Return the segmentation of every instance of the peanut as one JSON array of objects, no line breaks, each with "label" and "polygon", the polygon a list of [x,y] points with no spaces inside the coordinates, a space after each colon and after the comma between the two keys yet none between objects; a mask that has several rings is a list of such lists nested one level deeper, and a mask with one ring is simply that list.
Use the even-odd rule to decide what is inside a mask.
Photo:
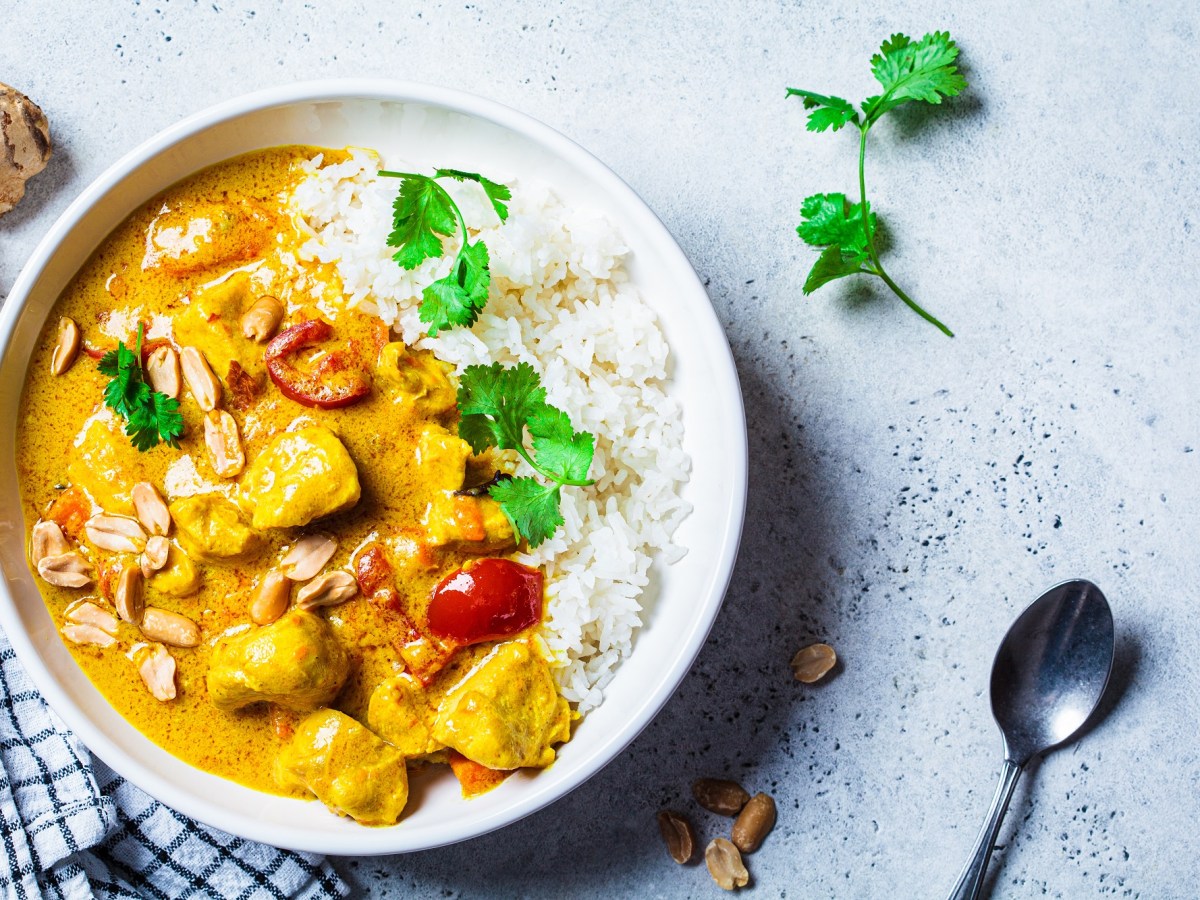
[{"label": "peanut", "polygon": [[98,548],[120,553],[139,553],[145,547],[146,535],[139,522],[128,517],[99,514],[88,520],[84,526],[88,539]]},{"label": "peanut", "polygon": [[147,638],[173,646],[188,648],[197,646],[200,641],[200,631],[198,626],[191,620],[181,615],[148,605],[144,610],[141,623],[141,631]]},{"label": "peanut", "polygon": [[206,412],[214,410],[220,400],[222,391],[220,382],[202,352],[196,348],[188,346],[181,349],[181,366],[184,380],[200,408]]},{"label": "peanut", "polygon": [[114,605],[120,618],[135,625],[141,624],[145,606],[144,601],[144,579],[140,567],[133,565],[127,565],[121,568],[114,593]]},{"label": "peanut", "polygon": [[692,786],[693,796],[700,805],[711,812],[731,817],[736,816],[750,799],[750,795],[736,782],[720,779],[701,778],[695,781]]},{"label": "peanut", "polygon": [[164,568],[169,557],[171,545],[167,538],[160,535],[154,535],[149,538],[145,548],[139,560],[143,576],[147,578]]},{"label": "peanut", "polygon": [[102,648],[106,648],[116,643],[116,638],[97,627],[86,623],[80,624],[70,623],[63,626],[62,632],[68,639],[77,644],[95,645]]},{"label": "peanut", "polygon": [[243,314],[240,322],[242,332],[246,338],[261,343],[268,341],[276,332],[284,316],[284,307],[274,296],[262,295]]},{"label": "peanut", "polygon": [[37,564],[38,573],[47,582],[60,587],[81,588],[92,584],[91,568],[78,552],[72,551],[67,553],[43,557]]},{"label": "peanut", "polygon": [[682,865],[690,861],[694,853],[694,835],[692,827],[689,821],[679,813],[668,810],[662,810],[656,815],[661,834],[666,844],[670,855],[674,861]]},{"label": "peanut", "polygon": [[774,827],[776,820],[776,804],[770,796],[760,792],[751,798],[738,816],[732,828],[732,842],[742,853],[749,854],[757,850],[766,836]]},{"label": "peanut", "polygon": [[39,520],[32,529],[31,538],[30,557],[35,568],[45,557],[65,554],[71,552],[71,547],[60,527],[56,522],[48,520]]},{"label": "peanut", "polygon": [[223,410],[211,410],[206,413],[204,422],[205,440],[213,467],[217,475],[223,478],[234,478],[245,469],[245,457],[237,424],[231,415]]},{"label": "peanut", "polygon": [[271,571],[266,574],[256,587],[250,609],[251,620],[256,624],[265,625],[275,621],[285,612],[289,604],[291,583],[281,572]]},{"label": "peanut", "polygon": [[144,683],[156,699],[164,702],[174,699],[177,695],[175,682],[176,664],[175,660],[161,643],[154,643],[141,648],[135,657],[137,661],[138,671]]},{"label": "peanut", "polygon": [[822,643],[816,643],[805,647],[796,653],[790,664],[796,680],[809,684],[819,681],[834,667],[837,661],[836,653],[830,645]]},{"label": "peanut", "polygon": [[140,482],[132,488],[132,498],[138,519],[150,535],[166,536],[170,529],[171,521],[168,508],[155,486],[149,482]]},{"label": "peanut", "polygon": [[281,570],[286,577],[293,581],[302,582],[314,578],[329,561],[335,553],[337,546],[336,540],[329,535],[317,533],[300,538],[281,561]]},{"label": "peanut", "polygon": [[83,601],[67,609],[66,617],[69,621],[77,624],[93,626],[111,635],[116,635],[118,628],[117,619],[107,610],[90,601]]},{"label": "peanut", "polygon": [[69,370],[77,356],[81,342],[80,330],[76,322],[67,316],[59,318],[57,341],[52,355],[51,366],[52,375],[58,376],[62,375]]},{"label": "peanut", "polygon": [[171,346],[159,346],[149,356],[146,363],[146,368],[148,379],[153,389],[174,399],[179,399],[182,383],[179,356]]},{"label": "peanut", "polygon": [[297,594],[296,605],[300,609],[310,610],[318,607],[331,606],[347,601],[357,593],[357,583],[353,575],[344,571],[336,570],[327,573],[303,586]]},{"label": "peanut", "polygon": [[720,888],[730,891],[748,885],[749,875],[737,847],[725,838],[716,838],[710,842],[705,851],[705,860],[709,873]]}]

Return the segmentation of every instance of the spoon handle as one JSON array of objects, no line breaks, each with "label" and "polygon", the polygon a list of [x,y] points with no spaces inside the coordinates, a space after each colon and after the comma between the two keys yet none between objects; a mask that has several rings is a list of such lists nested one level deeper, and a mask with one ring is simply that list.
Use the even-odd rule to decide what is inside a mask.
[{"label": "spoon handle", "polygon": [[1006,759],[1003,766],[999,782],[984,824],[978,835],[971,857],[947,900],[976,900],[980,893],[997,836],[1023,766]]}]

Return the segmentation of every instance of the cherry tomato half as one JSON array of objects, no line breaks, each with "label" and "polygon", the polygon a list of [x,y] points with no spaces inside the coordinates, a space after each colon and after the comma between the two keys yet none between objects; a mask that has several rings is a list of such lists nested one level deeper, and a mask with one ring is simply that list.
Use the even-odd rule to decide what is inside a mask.
[{"label": "cherry tomato half", "polygon": [[310,371],[301,371],[288,358],[305,348],[329,339],[334,329],[321,319],[312,319],[293,325],[273,338],[267,346],[264,357],[269,375],[284,395],[303,405],[328,409],[344,407],[363,399],[369,392],[370,384],[364,372],[358,367],[349,351],[340,349],[324,354]]},{"label": "cherry tomato half", "polygon": [[468,565],[446,577],[434,590],[428,613],[429,628],[435,634],[453,639],[463,645],[510,637],[536,624],[541,619],[543,602],[543,577],[541,572],[506,559],[486,558]]}]

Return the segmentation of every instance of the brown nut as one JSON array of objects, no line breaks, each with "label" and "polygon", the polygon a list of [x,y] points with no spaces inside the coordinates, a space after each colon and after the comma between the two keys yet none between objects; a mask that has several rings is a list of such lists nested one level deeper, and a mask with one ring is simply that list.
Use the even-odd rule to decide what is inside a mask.
[{"label": "brown nut", "polygon": [[52,355],[51,366],[52,375],[59,376],[68,371],[76,358],[81,344],[81,337],[80,330],[76,322],[67,316],[59,318],[57,341]]},{"label": "brown nut", "polygon": [[126,565],[119,572],[114,593],[114,605],[120,618],[135,625],[141,624],[144,610],[144,579],[140,566]]},{"label": "brown nut", "polygon": [[153,643],[138,649],[135,658],[139,673],[145,685],[156,699],[165,702],[173,699],[177,696],[175,680],[176,666],[175,660],[161,643]]},{"label": "brown nut", "polygon": [[148,605],[144,610],[141,623],[141,631],[147,638],[173,646],[188,648],[197,646],[200,641],[200,631],[198,626],[191,620],[181,615]]},{"label": "brown nut", "polygon": [[160,535],[154,535],[147,540],[146,547],[139,559],[141,570],[144,577],[148,578],[165,567],[170,553],[171,545],[168,539]]},{"label": "brown nut", "polygon": [[297,593],[296,606],[301,609],[310,610],[315,608],[334,605],[347,601],[357,593],[357,583],[353,575],[341,570],[335,570],[324,574],[303,586]]},{"label": "brown nut", "polygon": [[43,557],[37,564],[37,571],[42,578],[49,583],[60,587],[79,588],[88,586],[92,581],[91,568],[78,552],[72,551],[67,553]]},{"label": "brown nut", "polygon": [[757,850],[766,836],[774,826],[776,821],[776,806],[774,800],[769,795],[759,792],[751,798],[738,816],[732,828],[732,843],[744,854],[752,853]]},{"label": "brown nut", "polygon": [[725,838],[716,838],[710,842],[705,851],[705,863],[712,878],[720,888],[730,891],[748,885],[749,875],[737,847]]},{"label": "brown nut", "polygon": [[196,348],[191,346],[182,348],[180,359],[183,377],[188,387],[201,409],[206,412],[214,410],[219,402],[222,394],[221,384],[202,352]]},{"label": "brown nut", "polygon": [[662,810],[657,815],[659,828],[671,858],[676,862],[682,865],[690,861],[694,853],[695,840],[691,824],[682,814],[668,810]]},{"label": "brown nut", "polygon": [[246,338],[261,343],[268,341],[275,333],[283,319],[285,311],[281,303],[274,296],[262,295],[242,315],[240,323],[242,332]]},{"label": "brown nut", "polygon": [[31,561],[35,567],[46,557],[61,555],[71,552],[71,547],[60,527],[56,522],[48,520],[41,520],[36,523],[31,532],[30,555]]},{"label": "brown nut", "polygon": [[334,538],[326,534],[317,533],[301,537],[283,558],[280,564],[282,573],[292,581],[303,582],[314,578],[330,560],[336,551],[337,543]]},{"label": "brown nut", "polygon": [[795,679],[807,684],[812,684],[822,679],[835,665],[837,661],[836,653],[830,645],[822,643],[816,643],[805,647],[796,653],[790,663]]},{"label": "brown nut", "polygon": [[234,478],[245,469],[245,457],[237,424],[231,415],[223,410],[211,410],[206,413],[204,421],[205,440],[213,468],[217,475],[223,478]]},{"label": "brown nut", "polygon": [[107,610],[90,601],[83,601],[71,606],[66,613],[66,619],[73,623],[93,626],[111,635],[115,635],[118,630],[118,623],[116,618]]},{"label": "brown nut", "polygon": [[146,366],[147,377],[153,389],[174,399],[178,399],[181,392],[182,380],[179,356],[171,346],[160,346],[150,353],[147,359]]},{"label": "brown nut", "polygon": [[0,83],[0,217],[11,209],[24,197],[26,181],[44,169],[51,155],[51,147],[48,123],[43,111],[26,96],[8,85]]},{"label": "brown nut", "polygon": [[117,642],[116,638],[96,626],[89,624],[67,623],[62,628],[62,633],[66,638],[74,643],[84,645],[92,645],[104,648],[111,646]]},{"label": "brown nut", "polygon": [[166,536],[170,530],[171,520],[167,505],[154,485],[149,482],[140,482],[132,488],[132,498],[138,519],[149,535]]},{"label": "brown nut", "polygon": [[100,549],[121,553],[140,553],[145,545],[147,536],[139,523],[135,519],[105,514],[98,514],[85,522],[84,529],[89,540]]},{"label": "brown nut", "polygon": [[717,814],[734,817],[740,812],[751,796],[737,783],[729,780],[703,778],[695,781],[692,786],[693,796],[702,807]]},{"label": "brown nut", "polygon": [[250,609],[250,617],[255,624],[266,625],[275,621],[286,611],[290,598],[291,583],[280,571],[271,571],[266,574],[256,587]]}]

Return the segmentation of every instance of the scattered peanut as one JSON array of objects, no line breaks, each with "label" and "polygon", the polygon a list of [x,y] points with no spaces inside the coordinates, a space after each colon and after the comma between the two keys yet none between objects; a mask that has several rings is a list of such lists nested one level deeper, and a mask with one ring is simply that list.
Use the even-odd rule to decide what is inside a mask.
[{"label": "scattered peanut", "polygon": [[120,618],[135,625],[141,624],[145,606],[144,601],[144,579],[140,567],[133,565],[127,565],[121,568],[114,593],[114,605]]},{"label": "scattered peanut", "polygon": [[115,637],[95,626],[90,624],[68,623],[62,627],[62,632],[72,643],[87,645],[93,645],[103,648],[109,647],[118,642]]},{"label": "scattered peanut", "polygon": [[314,578],[329,561],[336,551],[337,543],[333,536],[317,533],[300,538],[281,561],[281,569],[284,575],[293,581],[302,582]]},{"label": "scattered peanut", "polygon": [[234,478],[245,469],[245,457],[237,424],[231,415],[223,410],[211,410],[206,413],[204,422],[205,440],[214,470],[221,478]]},{"label": "scattered peanut", "polygon": [[737,847],[725,838],[716,838],[710,842],[705,851],[705,860],[709,873],[720,888],[730,891],[746,886],[749,880],[749,875]]},{"label": "scattered peanut", "polygon": [[291,582],[279,571],[271,571],[266,574],[256,587],[250,609],[250,617],[255,624],[266,625],[278,619],[287,609],[290,597]]},{"label": "scattered peanut", "polygon": [[657,815],[658,824],[669,853],[673,860],[682,865],[690,861],[694,853],[694,834],[690,822],[682,815],[676,812],[668,810],[662,810]]},{"label": "scattered peanut", "polygon": [[147,687],[155,698],[164,702],[174,699],[177,695],[175,680],[176,661],[161,643],[153,643],[140,648],[135,658],[139,674]]},{"label": "scattered peanut", "polygon": [[146,366],[147,377],[153,389],[174,399],[179,399],[182,383],[179,356],[171,346],[160,346],[151,353],[147,359]]},{"label": "scattered peanut", "polygon": [[88,586],[92,582],[91,568],[78,552],[71,551],[66,553],[43,557],[37,564],[38,573],[47,582],[60,587],[79,588]]},{"label": "scattered peanut", "polygon": [[67,316],[59,318],[57,341],[52,355],[51,366],[52,375],[59,376],[65,374],[70,368],[77,356],[81,342],[80,330],[76,322]]},{"label": "scattered peanut", "polygon": [[347,601],[357,593],[357,583],[353,575],[340,569],[322,575],[302,587],[297,593],[296,604],[298,608],[309,610],[320,607],[335,605]]},{"label": "scattered peanut", "polygon": [[143,576],[147,578],[164,568],[169,557],[171,545],[168,539],[160,535],[154,535],[148,539],[145,549],[140,557],[139,562]]},{"label": "scattered peanut", "polygon": [[701,778],[695,781],[692,786],[693,795],[698,803],[707,810],[718,814],[732,817],[737,816],[751,797],[737,782],[720,779]]},{"label": "scattered peanut", "polygon": [[194,347],[182,347],[180,360],[184,379],[200,408],[206,412],[214,410],[221,398],[221,384],[201,351]]},{"label": "scattered peanut", "polygon": [[66,613],[66,619],[73,623],[93,626],[111,635],[116,635],[118,628],[117,619],[107,610],[90,601],[82,601],[70,607]]},{"label": "scattered peanut", "polygon": [[138,519],[149,535],[164,536],[169,533],[171,522],[168,507],[155,486],[149,482],[140,482],[132,488],[132,498]]},{"label": "scattered peanut", "polygon": [[30,555],[32,563],[36,566],[46,557],[65,554],[71,552],[71,547],[60,527],[56,522],[48,520],[39,520],[32,529]]},{"label": "scattered peanut", "polygon": [[141,623],[141,631],[147,638],[173,646],[188,648],[196,646],[200,643],[200,631],[198,626],[191,620],[181,615],[155,607],[147,606],[144,610]]},{"label": "scattered peanut", "polygon": [[97,548],[120,553],[140,553],[145,545],[147,536],[139,523],[135,519],[105,514],[99,514],[88,520],[84,526],[88,538]]},{"label": "scattered peanut", "polygon": [[830,645],[822,643],[816,643],[805,647],[796,653],[790,664],[796,680],[809,684],[819,681],[834,667],[837,661],[836,653]]},{"label": "scattered peanut", "polygon": [[774,800],[769,795],[759,792],[751,798],[738,816],[732,828],[732,843],[744,854],[752,853],[757,850],[766,836],[774,826],[776,821],[776,808]]},{"label": "scattered peanut", "polygon": [[241,329],[245,337],[260,343],[266,342],[274,335],[284,316],[284,309],[282,305],[275,297],[268,295],[263,295],[250,306],[241,317]]}]

